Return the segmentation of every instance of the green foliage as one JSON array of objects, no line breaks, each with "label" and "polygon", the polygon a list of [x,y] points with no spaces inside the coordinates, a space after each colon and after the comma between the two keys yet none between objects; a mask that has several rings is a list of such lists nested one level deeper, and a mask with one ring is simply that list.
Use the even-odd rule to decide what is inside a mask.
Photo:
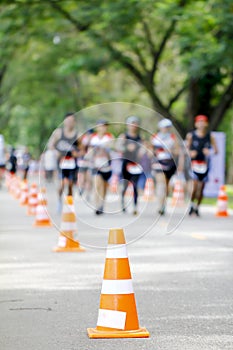
[{"label": "green foliage", "polygon": [[206,71],[215,73],[217,69],[221,68],[222,74],[233,71],[233,19],[232,2],[228,0],[214,1],[206,1],[205,0],[192,2],[184,10],[180,19],[178,32],[183,64],[184,63],[187,68],[189,73],[192,77],[200,77],[206,74]]},{"label": "green foliage", "polygon": [[195,113],[195,108],[191,111],[187,98],[190,94],[189,81],[196,80],[198,87],[197,99],[206,104],[211,111],[221,102],[221,98],[232,79],[233,65],[233,13],[231,0],[165,0],[161,1],[147,0],[101,0],[57,1],[17,0],[9,2],[5,0],[0,5],[0,74],[3,73],[0,82],[0,113],[1,131],[7,138],[9,143],[14,142],[29,144],[38,155],[43,149],[50,134],[62,119],[64,113],[71,110],[77,111],[93,104],[112,101],[121,101],[134,102],[156,108],[167,117],[171,116],[184,133],[192,122],[188,118]]}]

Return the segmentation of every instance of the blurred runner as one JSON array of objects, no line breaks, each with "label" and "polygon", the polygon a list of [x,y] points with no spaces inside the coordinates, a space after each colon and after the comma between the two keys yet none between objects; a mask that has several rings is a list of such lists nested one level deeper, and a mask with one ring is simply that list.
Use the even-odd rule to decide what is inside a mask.
[{"label": "blurred runner", "polygon": [[138,187],[142,194],[145,188],[145,186],[147,179],[152,178],[153,178],[151,172],[151,161],[152,155],[150,142],[148,141],[144,141],[143,144],[144,148],[144,152],[142,156],[140,162],[141,167],[142,165],[143,173],[140,175],[138,183]]},{"label": "blurred runner", "polygon": [[61,213],[62,207],[62,194],[63,194],[66,182],[68,182],[68,188],[67,195],[73,196],[73,186],[76,181],[77,170],[77,166],[76,162],[78,156],[80,156],[82,151],[79,150],[78,137],[78,133],[76,127],[76,121],[74,113],[67,113],[64,118],[63,126],[61,128],[57,128],[53,133],[49,141],[48,145],[48,149],[54,149],[57,151],[58,169],[60,181],[60,185],[58,191],[59,199],[57,211]]},{"label": "blurred runner", "polygon": [[45,177],[46,181],[51,182],[53,182],[52,181],[54,177],[54,173],[57,169],[57,162],[56,151],[53,149],[48,149],[43,153],[42,158],[43,167],[45,172]]},{"label": "blurred runner", "polygon": [[7,170],[13,175],[16,174],[17,170],[17,158],[15,154],[15,148],[13,147],[10,152],[10,155],[7,161],[6,166]]},{"label": "blurred runner", "polygon": [[108,181],[112,175],[111,162],[110,148],[112,147],[112,142],[114,138],[112,134],[107,131],[108,125],[106,120],[101,119],[97,121],[96,131],[91,137],[88,152],[91,156],[92,164],[92,170],[94,178],[95,202],[96,215],[100,215],[104,213],[104,204],[107,192],[108,185]]},{"label": "blurred runner", "polygon": [[22,164],[23,176],[23,180],[26,180],[28,175],[29,167],[31,159],[31,154],[29,152],[27,147],[25,147],[25,149],[22,155]]},{"label": "blurred runner", "polygon": [[90,195],[92,187],[92,173],[90,155],[88,152],[88,149],[90,145],[90,141],[94,131],[91,129],[86,133],[80,137],[80,141],[82,145],[83,149],[83,155],[77,159],[78,171],[78,180],[77,178],[78,189],[81,196],[82,196],[85,191],[86,200],[90,200]]},{"label": "blurred runner", "polygon": [[175,134],[171,130],[172,124],[171,120],[165,118],[158,122],[158,133],[154,134],[151,139],[151,143],[153,148],[155,158],[152,164],[152,168],[154,172],[156,183],[156,197],[158,201],[159,209],[159,214],[164,215],[165,213],[166,199],[168,195],[169,186],[169,182],[171,178],[175,173],[177,169],[177,162],[179,167],[178,171],[183,171],[182,152],[177,138]]},{"label": "blurred runner", "polygon": [[118,137],[118,149],[119,145],[122,150],[122,170],[123,186],[121,202],[123,212],[126,211],[124,198],[128,186],[131,181],[133,186],[134,196],[134,207],[133,214],[137,215],[138,211],[137,207],[138,203],[138,184],[139,178],[143,171],[140,161],[142,154],[142,150],[141,146],[142,140],[140,134],[140,119],[136,116],[131,116],[126,119],[127,129],[126,133],[122,134]]},{"label": "blurred runner", "polygon": [[195,117],[195,129],[187,134],[186,139],[186,145],[189,151],[191,159],[192,170],[193,188],[191,199],[191,204],[189,212],[189,215],[196,214],[194,215],[199,216],[199,207],[203,198],[203,192],[205,184],[208,179],[208,174],[210,166],[210,162],[211,148],[213,148],[213,153],[217,154],[218,151],[215,139],[211,133],[208,129],[209,124],[207,116],[203,115],[199,115]]}]

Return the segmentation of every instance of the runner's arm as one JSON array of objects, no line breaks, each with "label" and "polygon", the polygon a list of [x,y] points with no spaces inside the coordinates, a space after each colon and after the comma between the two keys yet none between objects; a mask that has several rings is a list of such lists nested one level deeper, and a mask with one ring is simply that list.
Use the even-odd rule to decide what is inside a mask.
[{"label": "runner's arm", "polygon": [[120,134],[117,138],[116,142],[115,143],[115,150],[118,152],[122,152],[122,154],[125,150],[125,143],[126,139],[125,134]]},{"label": "runner's arm", "polygon": [[218,150],[217,146],[216,141],[213,135],[211,133],[210,138],[211,148],[213,149],[207,148],[203,148],[203,152],[206,156],[210,156],[212,154],[217,154],[218,152]]},{"label": "runner's arm", "polygon": [[187,148],[189,152],[189,154],[191,158],[195,158],[196,154],[197,156],[197,151],[195,150],[191,150],[192,140],[192,133],[188,133],[186,136],[185,143]]},{"label": "runner's arm", "polygon": [[48,147],[46,148],[51,149],[55,149],[56,144],[60,138],[61,136],[61,129],[55,129],[50,138],[48,142]]}]

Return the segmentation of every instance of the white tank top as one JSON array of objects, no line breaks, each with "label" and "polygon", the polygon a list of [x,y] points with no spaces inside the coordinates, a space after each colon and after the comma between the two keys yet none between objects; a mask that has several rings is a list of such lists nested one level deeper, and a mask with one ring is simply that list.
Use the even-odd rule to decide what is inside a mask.
[{"label": "white tank top", "polygon": [[155,150],[158,160],[162,160],[171,159],[173,158],[172,153],[172,149],[174,148],[175,144],[175,135],[171,133],[166,133],[158,132],[157,134],[153,135],[152,140],[152,144],[155,148]]}]

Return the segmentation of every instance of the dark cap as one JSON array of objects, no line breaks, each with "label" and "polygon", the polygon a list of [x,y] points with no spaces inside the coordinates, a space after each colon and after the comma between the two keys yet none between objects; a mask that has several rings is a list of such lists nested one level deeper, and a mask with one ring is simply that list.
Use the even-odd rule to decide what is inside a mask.
[{"label": "dark cap", "polygon": [[131,124],[140,125],[140,121],[139,117],[132,115],[134,116],[129,116],[126,121],[126,123],[130,125]]},{"label": "dark cap", "polygon": [[96,123],[96,125],[108,125],[108,121],[104,119],[99,119]]},{"label": "dark cap", "polygon": [[75,113],[71,112],[69,112],[65,114],[64,119],[64,120],[69,117],[71,116],[75,116]]}]

